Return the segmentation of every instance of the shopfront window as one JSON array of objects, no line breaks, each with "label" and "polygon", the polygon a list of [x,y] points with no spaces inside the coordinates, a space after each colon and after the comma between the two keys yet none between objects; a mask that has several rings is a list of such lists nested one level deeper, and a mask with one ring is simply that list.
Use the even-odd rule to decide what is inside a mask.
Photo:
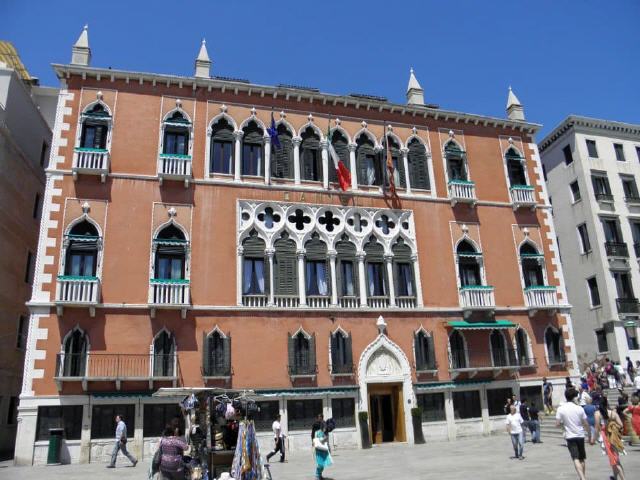
[{"label": "shopfront window", "polygon": [[95,405],[92,407],[91,430],[91,439],[108,439],[115,438],[115,431],[116,427],[115,420],[115,415],[120,415],[127,427],[128,436],[132,437],[135,430],[135,404],[110,404],[108,405]]},{"label": "shopfront window", "polygon": [[416,395],[417,400],[417,404],[422,410],[422,422],[428,422],[445,421],[446,417],[444,403],[444,393],[426,393]]},{"label": "shopfront window", "polygon": [[498,389],[491,389],[487,390],[487,399],[489,415],[492,416],[497,416],[504,415],[505,413],[504,407],[508,398],[510,398],[513,393],[511,388],[502,388]]},{"label": "shopfront window", "polygon": [[[150,404],[144,405],[143,437],[161,437],[166,426],[170,424],[176,418],[182,430],[184,430],[184,418],[178,405],[173,403],[169,404]],[[128,427],[128,432],[130,432]]]},{"label": "shopfront window", "polygon": [[630,326],[625,328],[627,338],[628,348],[631,350],[636,350],[640,349],[639,344],[637,331],[637,327],[633,326]]},{"label": "shopfront window", "polygon": [[310,399],[308,400],[287,400],[288,426],[289,431],[300,430],[311,431],[312,426],[315,421],[317,415],[323,413],[322,399]]},{"label": "shopfront window", "polygon": [[255,402],[259,410],[253,415],[256,431],[271,431],[273,422],[279,414],[279,401],[275,400],[273,401],[267,401]]},{"label": "shopfront window", "polygon": [[54,428],[65,428],[65,439],[70,440],[79,440],[81,436],[83,405],[73,405],[71,406],[44,406],[38,407],[36,441],[45,441],[49,440],[49,429]]},{"label": "shopfront window", "polygon": [[481,417],[480,395],[478,391],[464,391],[462,392],[453,392],[452,397],[453,397],[454,417],[456,420],[460,419],[477,418]]},{"label": "shopfront window", "polygon": [[338,398],[336,399],[332,399],[332,417],[336,423],[336,428],[344,428],[355,427],[355,400],[352,398]]}]

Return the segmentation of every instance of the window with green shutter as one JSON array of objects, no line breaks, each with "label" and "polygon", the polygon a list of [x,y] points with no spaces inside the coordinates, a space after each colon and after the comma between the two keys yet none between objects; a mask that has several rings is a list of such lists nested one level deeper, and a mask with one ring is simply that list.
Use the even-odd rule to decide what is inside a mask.
[{"label": "window with green shutter", "polygon": [[296,243],[285,234],[275,242],[274,269],[275,295],[288,295],[293,296],[298,294],[297,266],[296,251]]},{"label": "window with green shutter", "polygon": [[243,252],[242,291],[243,295],[265,295],[269,290],[269,265],[265,255],[266,244],[258,235],[256,230],[252,230],[249,235],[243,242]]},{"label": "window with green shutter", "polygon": [[356,165],[358,177],[358,184],[362,186],[382,185],[384,172],[381,163],[381,156],[375,151],[373,142],[365,135],[360,135],[356,142]]},{"label": "window with green shutter", "polygon": [[430,183],[428,167],[428,160],[424,144],[415,138],[409,142],[408,149],[408,160],[409,176],[412,189],[430,190]]},{"label": "window with green shutter", "polygon": [[421,329],[414,337],[414,344],[416,367],[416,371],[420,371],[435,370],[435,357],[433,337],[428,335]]},{"label": "window with green shutter", "polygon": [[203,352],[205,352],[203,363],[204,376],[221,377],[226,377],[231,375],[231,339],[229,335],[223,335],[217,330],[215,330],[208,335],[204,332]]},{"label": "window with green shutter", "polygon": [[312,296],[326,296],[330,294],[330,274],[327,259],[327,245],[320,239],[318,234],[314,233],[311,240],[305,244],[306,255],[305,256],[305,268],[306,294]]},{"label": "window with green shutter", "polygon": [[[405,188],[406,186],[404,166],[404,163],[399,143],[392,137],[388,135],[389,145],[389,152],[387,150],[386,139],[382,142],[383,149],[382,153],[384,157],[383,163],[386,165],[387,157],[388,153],[391,154],[394,171],[394,183],[397,188]],[[389,185],[388,173],[386,167],[384,170],[385,185]]]},{"label": "window with green shutter", "polygon": [[352,345],[351,336],[344,333],[340,330],[330,335],[331,349],[331,370],[332,374],[348,374],[353,372]]},{"label": "window with green shutter", "polygon": [[275,147],[272,142],[271,169],[271,173],[274,178],[291,179],[294,177],[293,157],[293,147],[292,138],[293,136],[287,127],[281,123],[277,128],[277,133],[280,147]]},{"label": "window with green shutter", "polygon": [[307,127],[301,135],[302,141],[300,147],[300,158],[302,179],[310,181],[322,181],[322,159],[320,145],[320,138],[312,127]]},{"label": "window with green shutter", "polygon": [[396,294],[399,297],[413,297],[416,295],[415,282],[415,276],[413,262],[411,258],[412,254],[410,247],[405,244],[404,240],[401,236],[392,248],[393,255],[393,259]]},{"label": "window with green shutter", "polygon": [[336,253],[337,251],[336,267],[338,295],[341,297],[355,297],[359,295],[358,286],[358,270],[356,254],[356,246],[345,235],[343,239],[336,243]]},{"label": "window with green shutter", "polygon": [[234,157],[235,153],[234,142],[233,127],[225,118],[221,118],[212,128],[209,173],[229,174],[230,175],[234,174]]},{"label": "window with green shutter", "polygon": [[253,176],[262,176],[264,172],[263,149],[264,132],[255,121],[250,121],[244,128],[241,171],[242,175]]},{"label": "window with green shutter", "polygon": [[291,376],[302,375],[315,375],[316,371],[315,335],[307,336],[302,330],[294,335],[288,337],[289,363],[289,372]]}]

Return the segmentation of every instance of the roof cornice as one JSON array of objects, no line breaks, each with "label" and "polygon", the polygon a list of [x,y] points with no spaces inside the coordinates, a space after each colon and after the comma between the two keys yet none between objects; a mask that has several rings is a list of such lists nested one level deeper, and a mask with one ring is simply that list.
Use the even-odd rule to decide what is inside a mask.
[{"label": "roof cornice", "polygon": [[275,99],[279,97],[288,99],[306,100],[311,104],[315,102],[323,104],[349,106],[374,111],[406,114],[416,117],[440,119],[445,121],[450,120],[478,125],[506,128],[510,127],[516,130],[533,135],[541,128],[540,124],[481,115],[430,108],[426,106],[399,104],[372,99],[325,93],[292,87],[268,86],[239,81],[228,80],[219,78],[201,78],[173,75],[108,69],[74,65],[51,64],[59,79],[67,79],[74,75],[82,76],[82,78],[93,77],[99,81],[103,78],[109,78],[112,82],[116,79],[144,83],[174,85],[181,87],[201,88],[209,90],[218,89],[222,91],[245,92],[249,94],[258,94],[262,97],[269,96]]},{"label": "roof cornice", "polygon": [[630,137],[637,137],[640,141],[640,125],[621,122],[598,119],[575,115],[569,115],[566,119],[561,122],[555,129],[539,142],[539,150],[542,152],[553,144],[563,136],[566,132],[572,128],[595,131],[602,131],[614,134]]}]

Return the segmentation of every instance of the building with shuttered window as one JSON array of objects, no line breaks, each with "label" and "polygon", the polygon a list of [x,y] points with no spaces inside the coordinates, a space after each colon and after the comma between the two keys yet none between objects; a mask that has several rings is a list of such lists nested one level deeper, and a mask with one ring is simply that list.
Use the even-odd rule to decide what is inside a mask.
[{"label": "building with shuttered window", "polygon": [[[424,103],[423,90],[411,71],[406,105],[363,94],[329,95],[309,87],[256,85],[245,80],[210,76],[211,64],[203,41],[192,77],[121,71],[89,66],[90,52],[86,29],[75,45],[70,65],[53,65],[62,85],[48,175],[42,235],[38,251],[16,456],[18,463],[44,462],[48,426],[67,426],[66,453],[71,462],[102,461],[110,451],[111,440],[104,419],[123,411],[133,437],[129,447],[139,456],[149,456],[164,422],[176,414],[176,405],[150,395],[164,386],[214,386],[255,390],[261,408],[256,424],[270,445],[270,423],[281,412],[291,450],[307,449],[311,424],[318,412],[337,421],[330,441],[338,448],[360,445],[359,412],[368,412],[367,427],[375,442],[414,441],[410,409],[420,406],[426,438],[451,438],[501,429],[503,399],[513,391],[540,401],[541,377],[546,376],[561,384],[574,367],[571,325],[547,198],[534,138],[538,125],[525,121],[522,106],[510,92],[507,119],[447,111]],[[346,192],[340,189],[333,157],[351,172]]]}]

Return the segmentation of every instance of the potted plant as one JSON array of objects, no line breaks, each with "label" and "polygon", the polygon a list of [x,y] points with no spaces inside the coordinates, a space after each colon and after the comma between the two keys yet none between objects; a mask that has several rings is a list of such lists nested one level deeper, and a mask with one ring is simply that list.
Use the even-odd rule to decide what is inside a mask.
[{"label": "potted plant", "polygon": [[418,407],[411,408],[412,423],[414,436],[414,440],[415,444],[425,444],[425,439],[423,434],[422,425],[422,408]]},{"label": "potted plant", "polygon": [[372,447],[371,440],[369,433],[368,418],[368,412],[364,411],[358,413],[359,424],[361,436],[362,449],[367,449]]}]

